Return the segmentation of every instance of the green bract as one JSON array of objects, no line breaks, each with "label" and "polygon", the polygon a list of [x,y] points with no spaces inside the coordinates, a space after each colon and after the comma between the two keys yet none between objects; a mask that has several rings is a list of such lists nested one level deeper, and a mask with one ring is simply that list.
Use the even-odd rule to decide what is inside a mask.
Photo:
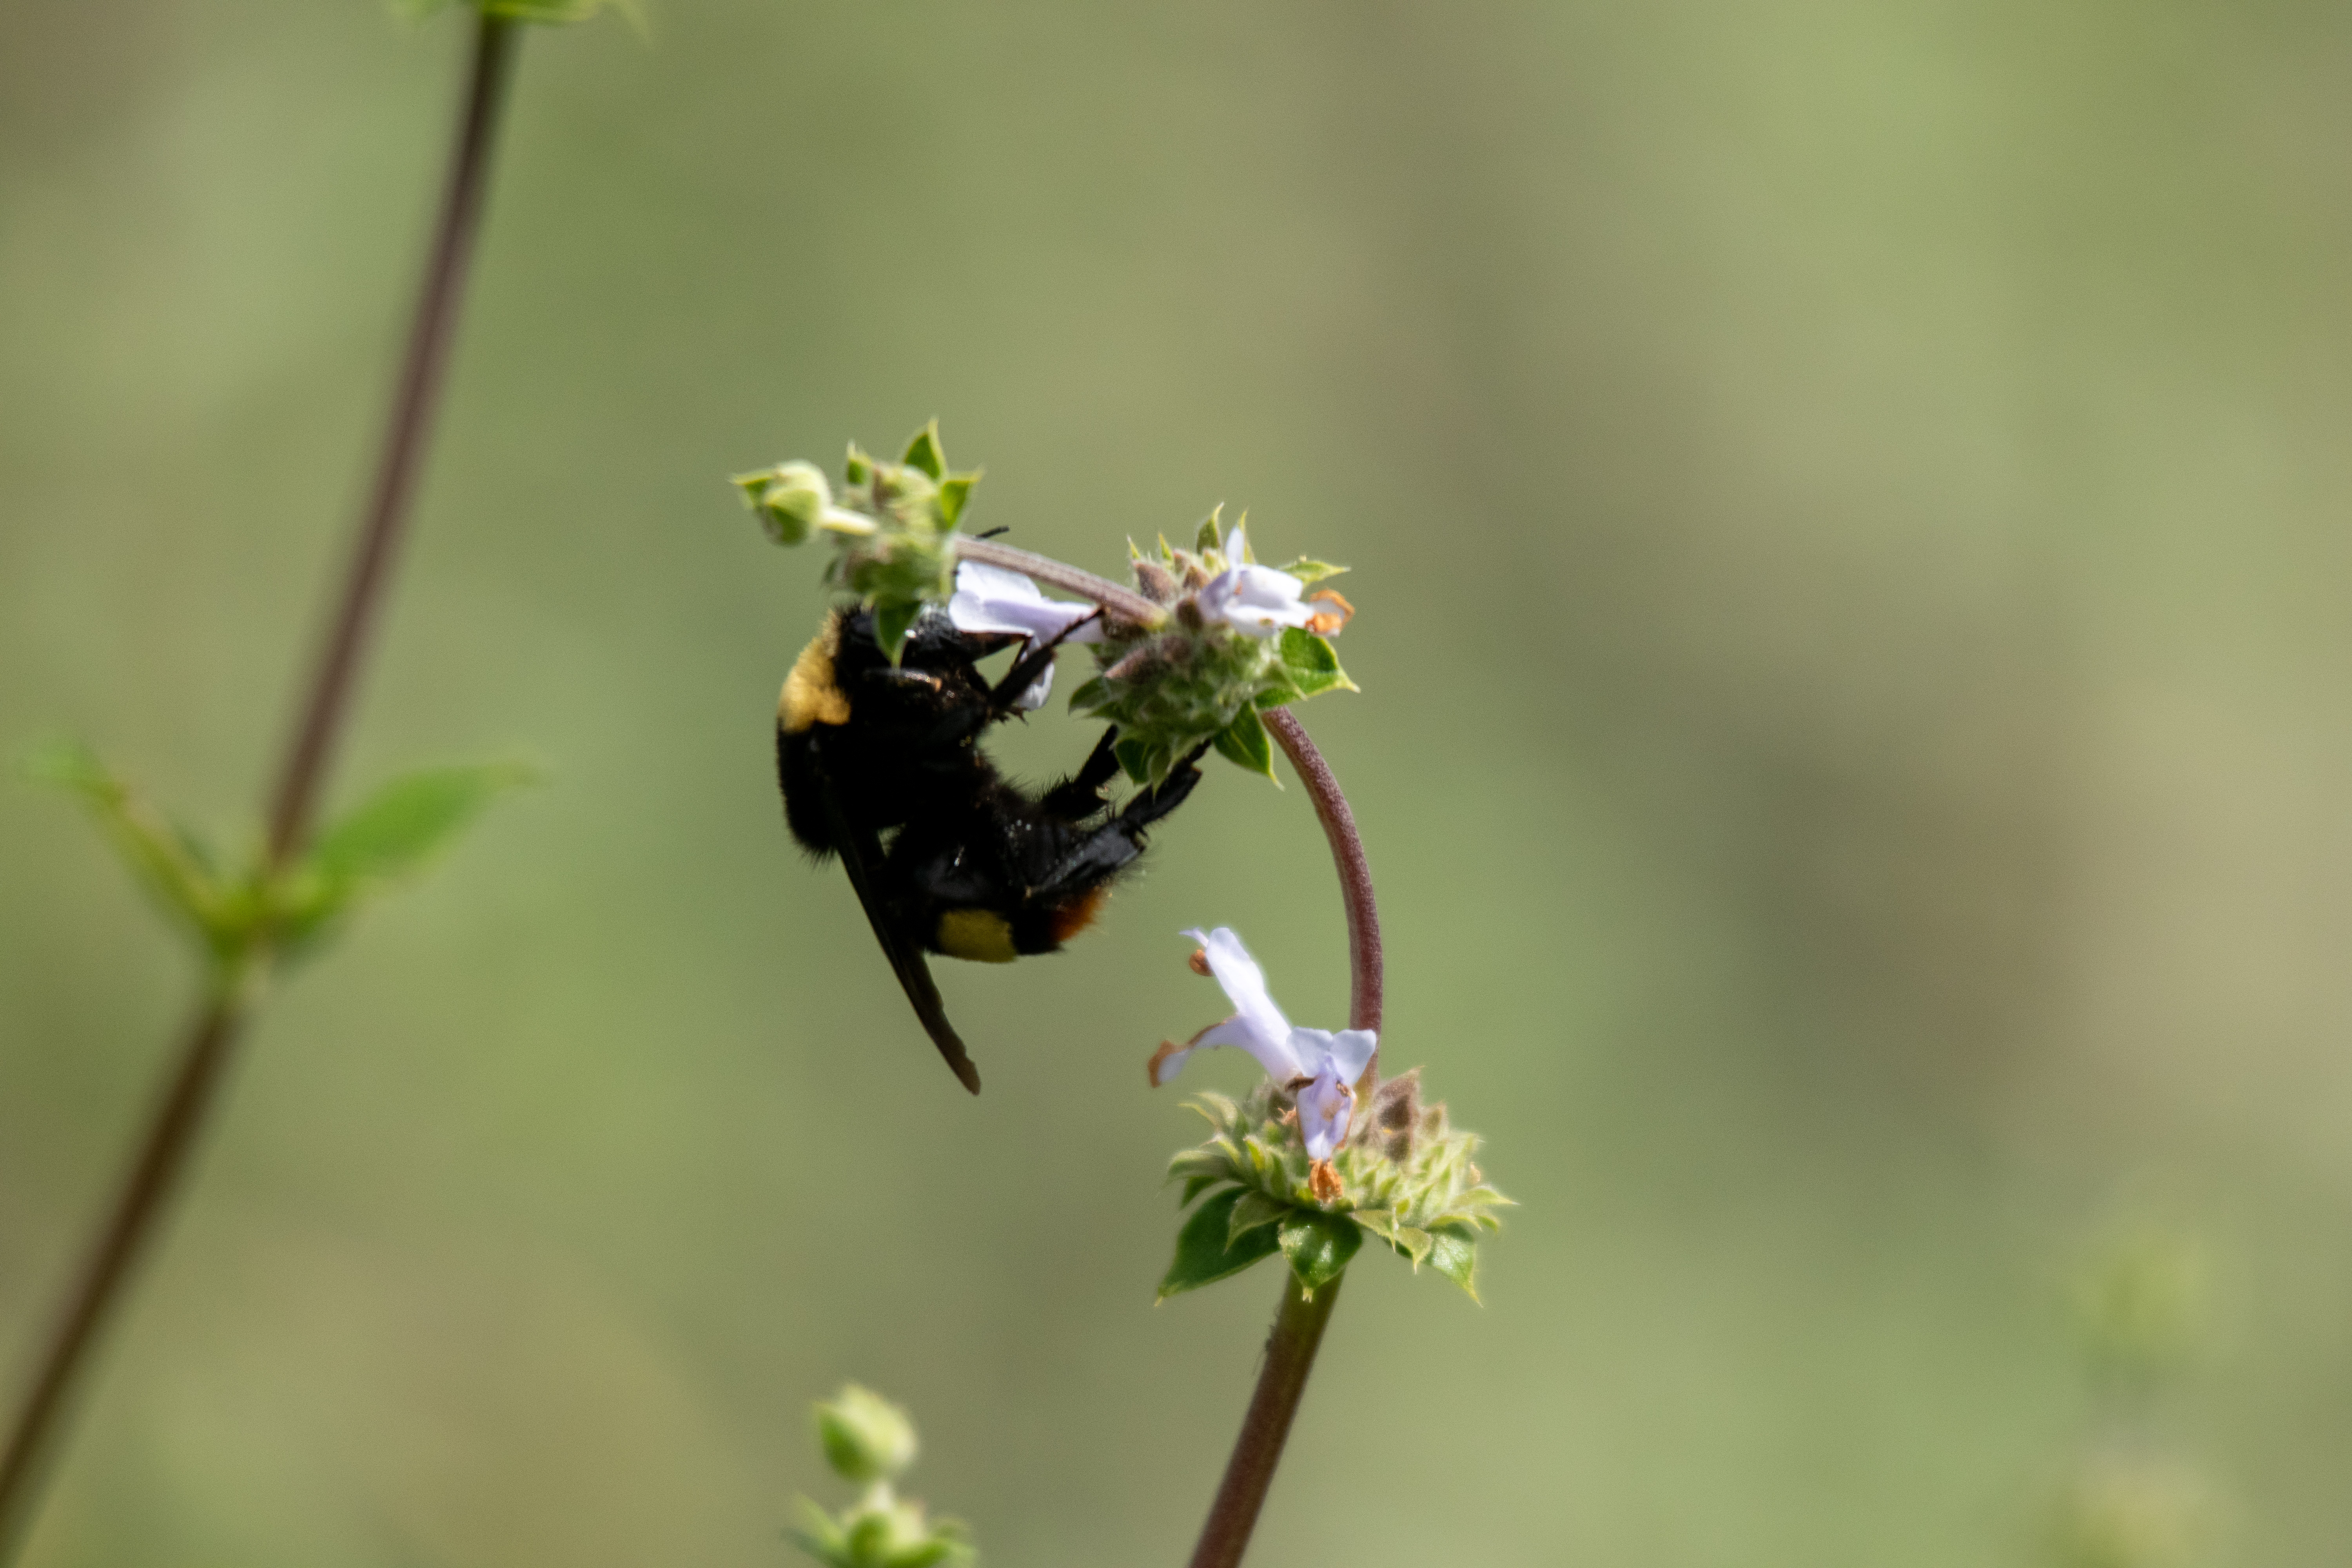
[{"label": "green bract", "polygon": [[1280,1250],[1303,1288],[1311,1292],[1343,1271],[1368,1230],[1418,1268],[1425,1262],[1475,1298],[1476,1244],[1482,1233],[1500,1227],[1494,1209],[1510,1202],[1485,1181],[1474,1160],[1477,1136],[1450,1129],[1445,1106],[1420,1101],[1420,1068],[1381,1083],[1331,1160],[1342,1191],[1328,1202],[1317,1198],[1308,1155],[1287,1115],[1293,1109],[1288,1092],[1268,1079],[1239,1102],[1212,1092],[1188,1102],[1212,1124],[1208,1142],[1174,1156],[1169,1177],[1184,1180],[1183,1204],[1211,1194],[1182,1226],[1172,1263],[1159,1289],[1160,1299],[1228,1277]]},{"label": "green bract", "polygon": [[494,797],[536,777],[534,769],[512,763],[421,770],[394,780],[327,827],[292,863],[273,872],[258,852],[232,870],[199,837],[173,822],[79,744],[59,743],[31,757],[26,771],[80,795],[136,879],[163,911],[202,944],[217,979],[226,984],[262,949],[277,956],[301,956],[316,950],[346,915],[368,896],[424,869]]},{"label": "green bract", "polygon": [[952,1520],[927,1521],[922,1504],[896,1498],[891,1482],[912,1462],[917,1447],[913,1426],[902,1408],[856,1384],[848,1384],[835,1401],[814,1407],[820,1445],[835,1471],[866,1489],[857,1501],[835,1516],[804,1498],[800,1503],[803,1528],[793,1532],[794,1541],[812,1556],[834,1568],[923,1568],[972,1563],[976,1557],[963,1525]]},{"label": "green bract", "polygon": [[826,578],[875,613],[877,638],[894,662],[926,604],[945,603],[954,590],[956,526],[981,471],[950,471],[934,419],[913,436],[898,463],[880,462],[852,444],[848,450],[838,503],[821,468],[802,459],[732,477],[751,508],[760,513],[775,542],[795,546],[814,532],[829,533],[838,549]]},{"label": "green bract", "polygon": [[[1157,784],[1193,748],[1213,740],[1219,752],[1247,770],[1273,778],[1272,745],[1257,714],[1336,688],[1355,690],[1327,637],[1294,625],[1273,636],[1254,636],[1201,610],[1200,593],[1234,568],[1255,564],[1244,543],[1230,556],[1216,512],[1202,523],[1192,551],[1173,547],[1162,537],[1151,555],[1129,547],[1138,593],[1171,612],[1160,625],[1149,628],[1113,617],[1095,652],[1100,673],[1072,694],[1069,707],[1118,724],[1122,733],[1115,750],[1124,768],[1136,782]],[[1310,584],[1346,569],[1303,559],[1278,569]],[[1233,539],[1244,542],[1244,530],[1237,525]]]}]

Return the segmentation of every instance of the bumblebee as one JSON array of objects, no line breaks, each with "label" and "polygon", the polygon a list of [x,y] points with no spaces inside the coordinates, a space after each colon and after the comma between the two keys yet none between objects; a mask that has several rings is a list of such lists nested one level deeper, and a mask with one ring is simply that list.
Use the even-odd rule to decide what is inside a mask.
[{"label": "bumblebee", "polygon": [[979,742],[986,728],[1015,714],[1050,667],[1059,637],[1027,648],[992,686],[975,669],[978,661],[1025,640],[1015,634],[963,632],[935,609],[916,623],[894,667],[877,643],[870,611],[835,611],[799,656],[781,690],[776,755],[788,828],[799,845],[819,861],[837,855],[910,1004],[948,1064],[971,1092],[979,1092],[979,1073],[945,1015],[925,953],[995,963],[1055,951],[1092,921],[1114,882],[1143,853],[1146,828],[1176,809],[1199,782],[1198,750],[1160,784],[1114,810],[1103,793],[1118,771],[1113,726],[1076,773],[1036,796],[1002,776]]}]

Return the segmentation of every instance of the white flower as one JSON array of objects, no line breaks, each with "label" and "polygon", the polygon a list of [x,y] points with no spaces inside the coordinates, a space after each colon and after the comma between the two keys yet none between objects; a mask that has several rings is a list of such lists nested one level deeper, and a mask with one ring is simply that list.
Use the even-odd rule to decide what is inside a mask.
[{"label": "white flower", "polygon": [[[1050,600],[1025,574],[971,561],[960,563],[948,611],[953,624],[962,631],[1007,633],[1033,638],[1053,638],[1097,611],[1096,605]],[[1063,640],[1073,643],[1096,643],[1104,636],[1099,619],[1069,632]]]},{"label": "white flower", "polygon": [[1196,929],[1182,933],[1200,944],[1199,959],[1222,985],[1236,1010],[1233,1016],[1199,1034],[1183,1047],[1164,1044],[1150,1063],[1150,1078],[1155,1088],[1171,1079],[1194,1049],[1232,1045],[1250,1052],[1276,1083],[1292,1089],[1299,1131],[1311,1161],[1328,1163],[1346,1134],[1354,1106],[1354,1084],[1370,1062],[1378,1039],[1374,1032],[1352,1029],[1337,1032],[1292,1026],[1269,995],[1262,970],[1229,927],[1204,932]]},{"label": "white flower", "polygon": [[1244,561],[1245,532],[1237,527],[1225,544],[1225,555],[1234,563],[1199,589],[1196,600],[1203,617],[1256,637],[1272,637],[1287,627],[1304,627],[1323,635],[1339,630],[1352,611],[1338,595],[1328,591],[1302,599],[1307,584],[1294,574]]}]

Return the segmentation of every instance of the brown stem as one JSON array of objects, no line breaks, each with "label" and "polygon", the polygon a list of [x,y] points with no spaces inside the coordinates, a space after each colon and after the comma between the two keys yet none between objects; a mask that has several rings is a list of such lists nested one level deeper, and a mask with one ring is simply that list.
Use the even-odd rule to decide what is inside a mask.
[{"label": "brown stem", "polygon": [[[300,849],[315,812],[318,794],[347,718],[355,682],[407,520],[443,380],[483,204],[492,142],[514,55],[516,24],[484,13],[478,27],[469,78],[439,216],[369,500],[362,520],[339,606],[321,647],[274,797],[268,843],[268,868],[279,868]],[[0,1568],[14,1562],[38,1508],[41,1480],[90,1355],[184,1176],[249,1012],[250,984],[221,984],[199,1009],[186,1034],[166,1089],[71,1289],[0,1455]]]},{"label": "brown stem", "polygon": [[1284,1298],[1266,1342],[1261,1375],[1213,1505],[1191,1561],[1191,1568],[1234,1568],[1242,1562],[1302,1396],[1304,1388],[1344,1276],[1319,1288],[1310,1299],[1286,1268]]},{"label": "brown stem", "polygon": [[205,1003],[192,1021],[174,1072],[103,1228],[93,1244],[12,1430],[5,1458],[0,1458],[0,1563],[12,1562],[35,1513],[49,1445],[80,1368],[185,1161],[231,1056],[245,1015],[237,998],[224,994]]},{"label": "brown stem", "polygon": [[[1261,714],[1265,728],[1289,758],[1312,799],[1334,856],[1347,916],[1351,967],[1350,1027],[1378,1032],[1383,1015],[1383,962],[1381,940],[1370,872],[1351,811],[1330,768],[1297,718],[1286,708]],[[1368,1077],[1377,1070],[1377,1052],[1367,1070]]]},{"label": "brown stem", "polygon": [[268,844],[272,866],[284,864],[302,845],[403,535],[441,391],[486,193],[491,146],[514,53],[516,24],[484,11],[478,30],[469,83],[437,225],[373,484],[351,560],[341,603],[328,631],[274,798]]}]

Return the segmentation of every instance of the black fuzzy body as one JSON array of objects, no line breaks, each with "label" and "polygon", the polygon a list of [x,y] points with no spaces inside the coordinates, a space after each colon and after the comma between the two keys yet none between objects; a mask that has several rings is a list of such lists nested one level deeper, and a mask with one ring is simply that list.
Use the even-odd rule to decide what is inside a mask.
[{"label": "black fuzzy body", "polygon": [[801,658],[780,706],[777,758],[788,826],[796,842],[819,859],[840,856],[908,995],[938,1039],[945,1026],[921,952],[998,962],[1055,951],[1089,922],[1108,889],[1143,853],[1146,827],[1181,805],[1201,776],[1191,762],[1115,812],[1103,793],[1118,772],[1108,731],[1079,772],[1037,795],[1002,776],[980,742],[987,728],[1013,712],[1003,688],[992,688],[975,665],[1021,640],[1009,635],[962,633],[937,611],[919,621],[893,668],[876,640],[870,613],[836,611]]}]

